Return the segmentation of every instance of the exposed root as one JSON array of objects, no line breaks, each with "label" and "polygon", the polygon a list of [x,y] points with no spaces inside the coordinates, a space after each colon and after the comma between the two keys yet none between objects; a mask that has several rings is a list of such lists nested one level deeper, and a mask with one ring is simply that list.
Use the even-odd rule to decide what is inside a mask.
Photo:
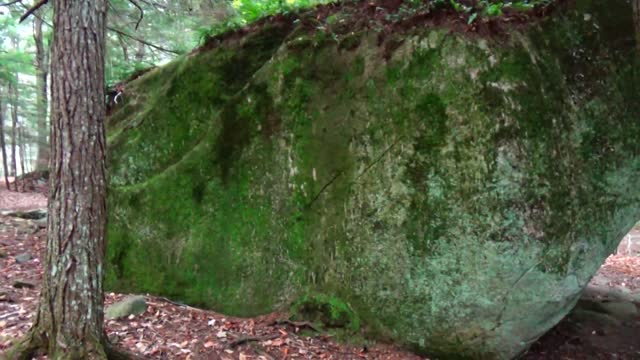
[{"label": "exposed root", "polygon": [[40,352],[44,347],[44,343],[41,338],[42,337],[36,335],[32,329],[31,331],[18,341],[10,348],[3,354],[0,354],[0,360],[30,360]]},{"label": "exposed root", "polygon": [[[93,346],[94,350],[70,351],[61,352],[49,357],[54,360],[83,360],[87,359],[96,360],[102,359],[109,360],[141,360],[146,358],[123,349],[117,348],[109,344]],[[0,360],[31,360],[34,356],[42,355],[47,353],[47,342],[42,339],[42,337],[35,334],[34,330],[32,330],[17,342],[3,354],[0,354]]]},{"label": "exposed root", "polygon": [[146,358],[142,356],[121,348],[118,348],[110,344],[105,346],[105,350],[107,355],[107,360],[141,360]]}]

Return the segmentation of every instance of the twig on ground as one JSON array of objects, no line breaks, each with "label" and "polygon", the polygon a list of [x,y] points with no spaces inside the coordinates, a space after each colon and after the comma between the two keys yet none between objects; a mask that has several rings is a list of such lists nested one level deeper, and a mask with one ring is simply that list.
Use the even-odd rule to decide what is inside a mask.
[{"label": "twig on ground", "polygon": [[314,331],[319,333],[321,332],[316,326],[309,322],[305,321],[301,322],[297,322],[289,320],[282,319],[280,320],[276,320],[270,324],[268,324],[272,326],[275,325],[282,325],[284,324],[293,326],[299,328],[308,328]]},{"label": "twig on ground", "polygon": [[260,347],[254,344],[251,344],[251,348],[257,353],[268,360],[274,360],[276,359]]},{"label": "twig on ground", "polygon": [[185,304],[174,301],[165,297],[155,297],[156,299],[167,302],[174,305],[191,310],[201,312],[208,312],[205,310],[193,307],[190,306]]},{"label": "twig on ground", "polygon": [[260,337],[254,336],[241,336],[236,339],[237,340],[232,341],[229,345],[230,348],[234,348],[243,344],[251,342],[261,342],[271,340],[273,340],[281,336],[278,334],[272,334],[274,335],[269,335]]}]

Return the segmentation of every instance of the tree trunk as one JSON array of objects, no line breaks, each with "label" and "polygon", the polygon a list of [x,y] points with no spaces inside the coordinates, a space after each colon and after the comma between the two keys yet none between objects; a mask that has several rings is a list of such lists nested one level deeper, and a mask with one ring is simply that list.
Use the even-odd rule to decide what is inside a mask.
[{"label": "tree trunk", "polygon": [[103,327],[103,280],[106,222],[106,145],[104,125],[105,107],[103,96],[104,88],[105,26],[106,0],[55,0],[54,4],[54,44],[51,63],[52,81],[50,184],[46,269],[35,328],[48,342],[47,354],[63,354],[67,357],[77,359],[107,358],[102,345],[105,341]]},{"label": "tree trunk", "polygon": [[105,86],[105,39],[107,0],[55,0],[54,5],[54,43],[51,61],[52,84],[51,119],[50,184],[45,269],[38,310],[31,331],[8,352],[11,359],[25,359],[40,349],[46,351],[50,359],[106,359],[109,348],[104,330],[103,291],[106,222],[106,144],[104,124],[105,114],[104,90]]},{"label": "tree trunk", "polygon": [[129,57],[128,46],[121,35],[119,33],[118,36],[117,36],[119,44],[122,50],[123,56],[123,61],[126,63],[130,62],[129,61]]},{"label": "tree trunk", "polygon": [[5,104],[3,100],[2,87],[0,87],[0,146],[2,154],[3,170],[4,177],[7,190],[11,191],[8,177],[9,175],[9,171],[7,161],[7,154],[5,140],[4,128],[4,124]]},{"label": "tree trunk", "polygon": [[22,192],[25,192],[25,182],[26,180],[24,176],[27,172],[26,165],[25,139],[24,132],[24,126],[21,124],[18,128],[18,141],[19,151],[20,163],[22,178],[20,182]]},{"label": "tree trunk", "polygon": [[48,101],[47,96],[48,57],[48,50],[44,43],[42,31],[43,20],[40,16],[34,18],[34,39],[36,47],[36,65],[37,119],[37,151],[36,170],[45,170],[48,168],[49,154],[49,146],[48,137],[49,133],[47,125],[47,105]]},{"label": "tree trunk", "polygon": [[144,59],[146,54],[146,47],[144,43],[138,42],[137,49],[135,56],[135,60],[137,63],[141,63]]},{"label": "tree trunk", "polygon": [[12,120],[11,135],[11,174],[14,178],[14,187],[17,192],[17,158],[16,154],[17,140],[17,124],[18,120],[17,103],[17,99],[18,95],[17,90],[17,82],[18,80],[16,76],[16,84],[10,83],[9,86],[9,98],[11,102],[11,116]]}]

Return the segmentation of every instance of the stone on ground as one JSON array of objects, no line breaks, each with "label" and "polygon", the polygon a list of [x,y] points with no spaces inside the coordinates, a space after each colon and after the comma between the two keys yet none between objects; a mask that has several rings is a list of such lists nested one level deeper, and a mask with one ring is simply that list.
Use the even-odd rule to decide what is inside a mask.
[{"label": "stone on ground", "polygon": [[131,315],[139,315],[144,313],[147,308],[147,304],[144,296],[128,296],[126,298],[107,307],[105,311],[105,318],[108,319],[113,320],[127,317]]},{"label": "stone on ground", "polygon": [[33,259],[33,257],[31,254],[27,253],[23,253],[16,256],[15,255],[15,259],[16,263],[21,264],[25,263]]}]

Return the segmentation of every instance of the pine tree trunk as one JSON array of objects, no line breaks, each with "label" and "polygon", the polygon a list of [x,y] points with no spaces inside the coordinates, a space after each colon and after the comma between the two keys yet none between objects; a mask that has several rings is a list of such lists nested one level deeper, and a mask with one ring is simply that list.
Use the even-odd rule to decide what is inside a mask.
[{"label": "pine tree trunk", "polygon": [[107,0],[54,0],[54,44],[51,59],[52,86],[51,113],[50,185],[45,268],[39,304],[34,324],[29,335],[10,349],[9,356],[18,359],[26,358],[39,348],[45,350],[50,359],[107,359],[107,339],[104,331],[103,290],[106,222],[106,158],[104,80],[105,39]]},{"label": "pine tree trunk", "polygon": [[9,175],[9,171],[7,161],[7,154],[5,141],[4,124],[5,104],[3,100],[2,87],[0,87],[0,146],[2,154],[3,170],[4,177],[7,190],[11,190],[9,181],[8,177]]},{"label": "pine tree trunk", "polygon": [[24,132],[24,126],[20,125],[18,129],[18,141],[21,173],[23,176],[20,182],[22,192],[25,192],[25,182],[26,180],[24,176],[27,172],[26,165],[25,139]]},{"label": "pine tree trunk", "polygon": [[37,127],[37,151],[36,170],[45,170],[48,168],[49,154],[49,145],[48,140],[49,131],[47,125],[47,105],[48,101],[47,96],[48,57],[48,50],[44,43],[42,31],[43,22],[41,16],[34,17],[34,39],[36,47],[36,73]]},{"label": "pine tree trunk", "polygon": [[106,159],[104,83],[106,0],[55,0],[54,4],[54,42],[51,67],[52,75],[52,119],[51,140],[49,213],[46,266],[36,325],[48,341],[48,354],[66,354],[75,359],[106,358],[103,346],[105,341],[103,327],[103,280],[106,222]]}]

